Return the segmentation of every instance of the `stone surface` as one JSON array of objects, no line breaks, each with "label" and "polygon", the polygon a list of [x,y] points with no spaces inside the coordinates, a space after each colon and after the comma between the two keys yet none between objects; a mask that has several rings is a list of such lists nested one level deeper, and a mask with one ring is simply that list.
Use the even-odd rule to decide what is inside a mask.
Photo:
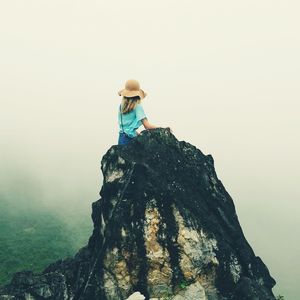
[{"label": "stone surface", "polygon": [[94,224],[94,229],[87,246],[81,248],[74,257],[52,263],[40,275],[27,271],[16,273],[10,284],[0,288],[0,299],[26,299],[119,300],[124,300],[131,296],[142,297],[139,292],[147,299],[232,300],[275,300],[272,290],[275,283],[264,263],[255,254],[245,238],[238,221],[233,201],[216,174],[212,156],[204,154],[191,144],[178,140],[166,129],[145,131],[126,146],[112,146],[103,157],[101,166],[104,177],[104,181],[100,194],[101,198],[92,204],[92,217]]},{"label": "stone surface", "polygon": [[143,300],[145,299],[145,295],[144,297],[141,293],[138,292],[133,293],[131,296],[128,296],[130,297],[126,300]]},{"label": "stone surface", "polygon": [[181,297],[181,299],[187,300],[208,300],[204,289],[199,282],[196,282],[192,284],[186,287],[186,288],[173,298],[174,299],[176,300],[176,296],[177,298],[179,300],[180,298],[177,297]]}]

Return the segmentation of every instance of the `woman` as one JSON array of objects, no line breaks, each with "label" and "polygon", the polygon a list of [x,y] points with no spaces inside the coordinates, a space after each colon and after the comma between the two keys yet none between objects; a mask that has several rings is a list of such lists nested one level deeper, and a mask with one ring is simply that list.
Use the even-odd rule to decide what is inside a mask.
[{"label": "woman", "polygon": [[126,81],[125,88],[118,92],[119,96],[123,96],[121,104],[119,108],[118,118],[119,122],[119,137],[118,144],[123,145],[127,144],[134,138],[138,135],[137,129],[142,125],[143,125],[145,129],[151,129],[158,128],[154,125],[150,124],[146,116],[143,108],[141,102],[141,100],[145,98],[147,94],[141,89],[138,80],[131,79],[131,80]]}]

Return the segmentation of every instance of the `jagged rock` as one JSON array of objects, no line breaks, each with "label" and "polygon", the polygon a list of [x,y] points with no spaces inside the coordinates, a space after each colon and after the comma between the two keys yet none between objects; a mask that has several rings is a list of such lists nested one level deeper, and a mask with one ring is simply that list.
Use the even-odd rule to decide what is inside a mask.
[{"label": "jagged rock", "polygon": [[81,249],[74,257],[58,261],[50,265],[40,274],[29,272],[20,272],[15,275],[10,284],[0,289],[0,299],[56,299],[91,300],[96,299],[111,300],[126,299],[135,292],[141,292],[147,299],[232,300],[275,300],[272,290],[275,283],[264,263],[254,253],[244,236],[237,217],[233,201],[216,174],[212,156],[203,154],[199,149],[183,141],[179,142],[167,129],[154,129],[143,133],[126,146],[112,146],[102,159],[102,167],[104,182],[100,193],[101,199],[92,204],[92,215],[94,229],[87,246]]}]

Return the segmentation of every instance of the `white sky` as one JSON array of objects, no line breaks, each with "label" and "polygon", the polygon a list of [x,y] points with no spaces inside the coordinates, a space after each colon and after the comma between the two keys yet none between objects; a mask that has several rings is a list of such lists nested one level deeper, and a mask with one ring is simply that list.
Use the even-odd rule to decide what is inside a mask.
[{"label": "white sky", "polygon": [[299,258],[300,242],[295,237],[295,231],[299,231],[300,125],[299,115],[300,109],[300,2],[288,0],[171,1],[167,0],[88,1],[62,0],[1,0],[0,5],[0,155],[2,187],[21,173],[35,178],[44,189],[45,198],[62,195],[71,201],[77,194],[90,209],[90,202],[97,199],[101,183],[99,164],[101,158],[108,148],[117,141],[117,112],[119,100],[117,93],[129,78],[137,78],[148,95],[143,105],[150,122],[163,126],[170,126],[178,138],[192,143],[205,153],[213,155],[218,176],[234,200],[245,235],[257,254],[261,256],[278,282],[278,291],[290,297],[300,294],[296,280],[299,276]]}]

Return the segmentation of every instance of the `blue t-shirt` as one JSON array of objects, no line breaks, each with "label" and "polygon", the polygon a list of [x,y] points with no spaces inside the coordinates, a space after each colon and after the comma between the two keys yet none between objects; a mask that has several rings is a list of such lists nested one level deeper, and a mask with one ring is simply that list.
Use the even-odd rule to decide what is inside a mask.
[{"label": "blue t-shirt", "polygon": [[137,136],[136,129],[138,129],[142,124],[142,119],[147,118],[145,114],[144,110],[141,104],[140,103],[136,105],[135,109],[134,109],[128,113],[124,114],[122,114],[122,121],[121,118],[120,106],[119,109],[118,118],[119,124],[119,128],[120,128],[119,132],[123,132],[124,131],[129,137],[133,137]]}]

